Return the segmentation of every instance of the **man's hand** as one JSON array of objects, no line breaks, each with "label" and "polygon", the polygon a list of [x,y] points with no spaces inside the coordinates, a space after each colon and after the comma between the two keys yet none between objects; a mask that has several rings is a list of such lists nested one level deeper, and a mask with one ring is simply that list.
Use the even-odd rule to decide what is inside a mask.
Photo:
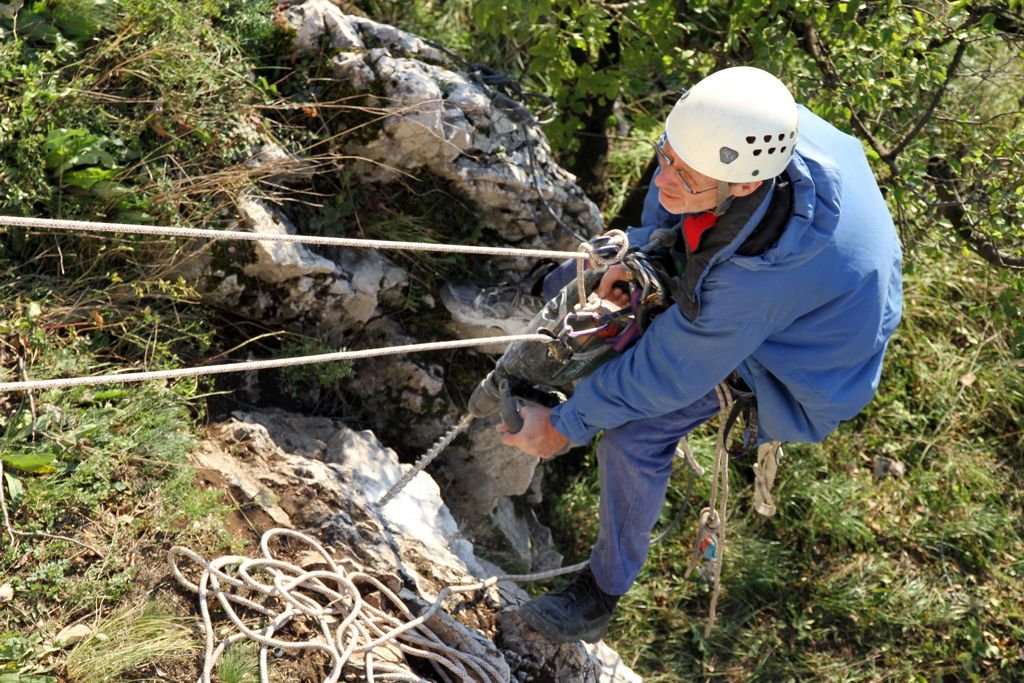
[{"label": "man's hand", "polygon": [[630,275],[626,268],[620,264],[616,264],[609,267],[595,290],[596,294],[602,299],[623,308],[629,305],[629,294],[628,287],[624,289],[623,285],[630,279]]},{"label": "man's hand", "polygon": [[505,444],[516,447],[528,454],[544,459],[551,458],[565,450],[570,444],[569,440],[552,426],[550,422],[550,409],[540,406],[528,405],[520,408],[519,413],[524,420],[524,424],[521,430],[514,434],[508,433],[508,429],[503,423],[498,425],[497,430],[503,434],[502,439]]}]

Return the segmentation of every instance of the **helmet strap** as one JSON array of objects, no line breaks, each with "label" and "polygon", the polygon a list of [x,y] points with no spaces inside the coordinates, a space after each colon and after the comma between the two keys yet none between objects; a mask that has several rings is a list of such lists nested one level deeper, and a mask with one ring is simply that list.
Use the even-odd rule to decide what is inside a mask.
[{"label": "helmet strap", "polygon": [[715,216],[721,216],[728,210],[732,203],[734,198],[731,193],[731,184],[724,181],[718,181],[717,188],[717,202],[716,207],[713,212]]}]

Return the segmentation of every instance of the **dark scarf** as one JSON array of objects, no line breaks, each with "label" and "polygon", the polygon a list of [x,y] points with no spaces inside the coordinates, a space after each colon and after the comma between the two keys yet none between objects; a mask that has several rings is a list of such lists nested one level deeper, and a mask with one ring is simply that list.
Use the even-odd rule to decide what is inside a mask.
[{"label": "dark scarf", "polygon": [[[792,211],[792,187],[788,177],[784,174],[776,178],[775,184],[765,183],[750,195],[736,199],[724,215],[716,217],[710,212],[685,217],[675,243],[670,248],[670,253],[676,264],[677,277],[670,279],[669,288],[675,302],[690,320],[696,320],[700,312],[700,302],[696,295],[697,284],[712,259],[732,243],[769,192],[774,188],[768,209],[759,224],[734,252],[739,255],[752,256],[763,253],[778,241],[784,230]],[[680,234],[684,240],[677,239]]]}]

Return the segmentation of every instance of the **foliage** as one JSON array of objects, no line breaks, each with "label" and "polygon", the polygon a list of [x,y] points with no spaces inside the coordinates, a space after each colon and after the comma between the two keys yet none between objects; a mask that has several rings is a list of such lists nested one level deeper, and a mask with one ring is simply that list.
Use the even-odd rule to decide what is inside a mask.
[{"label": "foliage", "polygon": [[267,13],[257,20],[254,11],[269,8],[269,3],[246,3],[244,13],[234,15],[227,32],[214,32],[208,24],[236,3],[211,0],[190,7],[168,0],[54,0],[34,3],[16,14],[16,21],[0,19],[10,36],[0,47],[0,156],[4,181],[0,207],[29,215],[45,208],[51,215],[100,214],[125,222],[149,222],[174,215],[201,216],[211,208],[209,199],[249,175],[241,167],[257,137],[244,105],[262,102],[272,90],[265,81],[252,78],[239,44],[251,49],[275,43],[270,38],[276,30]]},{"label": "foliage", "polygon": [[[0,459],[6,467],[4,499],[17,539],[0,549],[0,573],[14,590],[14,608],[2,611],[0,631],[53,635],[68,623],[121,602],[148,590],[154,580],[152,568],[164,566],[160,555],[168,541],[230,546],[221,521],[225,508],[213,495],[195,490],[194,472],[184,458],[193,445],[185,402],[195,386],[167,390],[151,386],[111,390],[82,389],[42,393],[35,404],[35,431],[20,432],[18,442],[8,437],[0,442]],[[49,657],[49,667],[41,664],[47,652],[39,643],[0,638],[0,670],[48,672],[60,658]],[[115,640],[81,650],[77,665],[85,673],[113,651]],[[32,452],[32,444],[49,459],[44,467],[25,467],[19,456]],[[119,655],[104,666],[127,667],[147,662]],[[113,680],[84,673],[77,680]],[[13,414],[33,411],[22,405]],[[140,656],[144,650],[125,644]]]},{"label": "foliage", "polygon": [[[916,246],[927,232],[927,244],[966,245],[997,265],[1024,268],[1024,188],[1019,174],[1024,128],[1019,91],[1024,72],[1021,54],[1024,19],[1020,5],[1001,6],[967,1],[908,3],[902,1],[821,3],[804,0],[776,0],[771,3],[716,3],[700,0],[675,3],[614,3],[567,0],[467,0],[432,8],[447,20],[489,40],[476,41],[468,58],[508,70],[529,88],[551,96],[560,113],[545,131],[592,196],[602,198],[608,190],[609,148],[621,143],[607,136],[610,130],[629,133],[634,146],[659,125],[678,92],[713,70],[735,64],[754,64],[779,75],[812,110],[858,136],[873,159],[906,242]],[[422,2],[407,17],[427,30]],[[395,6],[381,1],[370,3],[378,12]]]},{"label": "foliage", "polygon": [[[279,377],[280,391],[297,405],[314,406],[322,400],[336,400],[340,382],[354,375],[353,364],[348,361],[337,361],[329,363],[320,363],[312,365],[298,365],[280,369],[278,373]],[[330,349],[317,339],[303,338],[294,343],[287,343],[283,346],[282,353],[284,357],[294,357],[318,355],[346,350],[344,349]]]}]

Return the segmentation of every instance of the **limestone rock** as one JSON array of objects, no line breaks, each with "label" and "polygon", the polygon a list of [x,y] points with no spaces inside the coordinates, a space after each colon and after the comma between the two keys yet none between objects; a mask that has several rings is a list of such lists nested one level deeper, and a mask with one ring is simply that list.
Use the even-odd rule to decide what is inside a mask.
[{"label": "limestone rock", "polygon": [[[334,249],[329,258],[300,243],[262,240],[244,244],[216,245],[212,254],[200,256],[182,270],[187,278],[200,281],[211,302],[247,317],[319,337],[330,345],[339,345],[349,331],[357,329],[377,315],[382,301],[404,289],[408,282],[408,275],[378,252],[361,249]],[[239,229],[268,234],[295,234],[301,233],[281,209],[265,201],[244,197],[238,201]]]},{"label": "limestone rock", "polygon": [[59,647],[67,647],[78,644],[93,635],[93,629],[89,626],[85,624],[76,624],[65,627],[55,636],[54,641]]},{"label": "limestone rock", "polygon": [[[302,244],[290,242],[272,241],[256,241],[256,258],[254,262],[246,265],[242,269],[245,274],[267,283],[275,284],[294,279],[334,273],[335,266],[333,262],[315,254]],[[239,201],[238,208],[244,222],[252,232],[271,235],[294,234],[298,232],[287,218],[264,202],[247,197]]]},{"label": "limestone rock", "polygon": [[297,54],[318,55],[325,38],[338,53],[332,57],[335,78],[355,93],[367,93],[366,106],[379,108],[386,115],[373,136],[347,150],[372,161],[358,165],[363,177],[370,180],[394,180],[397,172],[428,172],[447,181],[478,207],[483,222],[506,240],[575,251],[579,235],[588,238],[603,231],[601,213],[576,184],[573,176],[554,162],[546,139],[529,111],[485,85],[479,73],[415,35],[360,17],[347,15],[327,0],[312,0],[287,8],[282,14],[295,30],[294,48]]}]

